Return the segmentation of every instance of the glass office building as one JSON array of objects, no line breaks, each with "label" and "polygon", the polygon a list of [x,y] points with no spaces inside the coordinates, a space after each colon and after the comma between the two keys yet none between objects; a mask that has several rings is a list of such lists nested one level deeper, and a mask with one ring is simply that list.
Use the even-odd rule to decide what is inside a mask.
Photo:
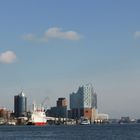
[{"label": "glass office building", "polygon": [[23,92],[22,92],[18,95],[14,96],[14,111],[15,117],[25,117],[27,114],[27,98]]}]

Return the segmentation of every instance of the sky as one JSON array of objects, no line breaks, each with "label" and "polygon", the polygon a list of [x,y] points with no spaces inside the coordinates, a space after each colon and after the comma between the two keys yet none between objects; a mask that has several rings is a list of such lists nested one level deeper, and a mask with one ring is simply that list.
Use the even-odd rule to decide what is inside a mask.
[{"label": "sky", "polygon": [[140,15],[139,0],[129,0],[125,1],[119,0],[73,0],[69,1],[63,0],[2,0],[0,2],[0,106],[10,109],[14,109],[14,96],[20,93],[22,88],[28,99],[28,106],[30,106],[34,100],[40,104],[47,96],[46,107],[55,106],[58,97],[66,97],[69,102],[69,94],[77,91],[79,86],[89,83],[92,83],[97,94],[98,98],[98,112],[110,114],[110,118],[119,118],[122,116],[129,116],[133,118],[140,118],[140,113],[139,108],[140,104],[139,100],[140,96]]}]

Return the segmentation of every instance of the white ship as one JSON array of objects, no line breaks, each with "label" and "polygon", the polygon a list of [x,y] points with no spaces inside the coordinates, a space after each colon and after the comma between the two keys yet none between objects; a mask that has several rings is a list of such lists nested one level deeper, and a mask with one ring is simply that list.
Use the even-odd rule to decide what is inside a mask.
[{"label": "white ship", "polygon": [[41,106],[36,106],[34,103],[33,105],[33,111],[31,111],[31,115],[28,122],[28,125],[46,125],[47,123],[47,121],[45,111],[43,107]]},{"label": "white ship", "polygon": [[83,125],[89,125],[90,123],[90,121],[86,118],[81,118],[81,120],[80,124]]}]

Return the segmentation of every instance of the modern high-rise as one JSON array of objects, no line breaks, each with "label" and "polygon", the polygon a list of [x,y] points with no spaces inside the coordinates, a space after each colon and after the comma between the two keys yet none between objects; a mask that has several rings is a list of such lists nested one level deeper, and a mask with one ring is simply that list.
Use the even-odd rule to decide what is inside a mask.
[{"label": "modern high-rise", "polygon": [[93,109],[97,109],[97,95],[94,91],[92,84],[87,84],[85,85],[84,85],[80,87],[79,88],[77,92],[75,93],[70,94],[70,107],[72,115],[72,118],[79,118],[83,116],[84,117],[88,117],[86,118],[90,119],[92,118],[92,114],[93,110],[92,112]]},{"label": "modern high-rise", "polygon": [[14,96],[14,111],[15,117],[25,117],[27,114],[27,98],[23,92],[23,91],[18,95]]}]

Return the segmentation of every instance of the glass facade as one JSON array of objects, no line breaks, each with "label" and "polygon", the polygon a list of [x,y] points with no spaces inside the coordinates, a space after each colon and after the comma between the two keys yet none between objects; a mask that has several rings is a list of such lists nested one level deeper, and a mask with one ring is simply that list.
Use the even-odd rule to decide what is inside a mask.
[{"label": "glass facade", "polygon": [[86,85],[79,87],[78,91],[75,93],[70,94],[70,107],[71,111],[72,115],[71,113],[72,118],[80,118],[81,116],[85,116],[91,119],[92,115],[92,109],[97,109],[97,94],[94,92],[92,84],[86,84]]},{"label": "glass facade", "polygon": [[94,92],[92,84],[88,84],[86,85],[85,85],[81,87],[79,87],[78,91],[75,93],[70,94],[70,107],[71,109],[76,108],[96,108],[97,110],[97,94]]},{"label": "glass facade", "polygon": [[14,109],[15,117],[25,117],[27,113],[27,99],[22,91],[20,94],[14,97]]}]

